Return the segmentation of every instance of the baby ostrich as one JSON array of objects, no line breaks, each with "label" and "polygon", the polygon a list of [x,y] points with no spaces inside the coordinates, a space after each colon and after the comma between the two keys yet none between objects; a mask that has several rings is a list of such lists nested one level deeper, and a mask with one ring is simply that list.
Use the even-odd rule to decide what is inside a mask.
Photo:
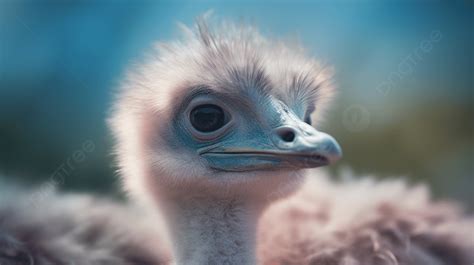
[{"label": "baby ostrich", "polygon": [[[332,137],[315,129],[316,122],[332,92],[330,71],[308,57],[301,48],[264,38],[252,28],[227,25],[212,31],[203,22],[199,22],[195,30],[185,29],[185,40],[160,45],[157,53],[132,71],[123,85],[113,109],[110,123],[116,139],[116,152],[125,190],[154,214],[156,208],[164,215],[168,236],[161,233],[160,217],[151,214],[145,215],[137,208],[81,196],[52,197],[39,202],[32,211],[30,204],[6,203],[0,207],[0,264],[113,264],[240,265],[244,264],[287,265],[466,265],[474,263],[474,222],[452,204],[431,202],[424,187],[408,187],[399,181],[378,183],[370,179],[333,181],[322,171],[308,169],[333,163],[341,157],[340,147]],[[171,255],[167,254],[169,236],[171,243]]]},{"label": "baby ostrich", "polygon": [[238,29],[228,26],[222,35],[213,35],[204,24],[198,24],[198,37],[191,35],[185,43],[164,45],[158,59],[151,60],[130,77],[117,103],[112,123],[118,142],[117,151],[125,186],[132,195],[149,194],[163,211],[170,229],[177,264],[255,264],[256,234],[257,219],[268,204],[279,197],[285,196],[299,187],[304,175],[301,169],[322,166],[336,161],[341,155],[340,147],[332,137],[311,127],[311,117],[330,91],[327,72],[314,61],[306,59],[300,51],[291,50],[281,44],[268,42],[250,29]]}]

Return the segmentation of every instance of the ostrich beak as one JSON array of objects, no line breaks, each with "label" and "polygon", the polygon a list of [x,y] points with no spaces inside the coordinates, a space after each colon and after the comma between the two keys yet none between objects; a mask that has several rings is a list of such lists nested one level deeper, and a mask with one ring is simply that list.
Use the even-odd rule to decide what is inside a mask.
[{"label": "ostrich beak", "polygon": [[342,157],[342,152],[341,148],[335,139],[328,134],[318,131],[314,128],[304,123],[299,126],[282,126],[275,129],[272,133],[272,140],[277,149],[282,151],[276,152],[294,157],[291,162],[295,163],[301,167],[318,167],[334,163]]},{"label": "ostrich beak", "polygon": [[287,169],[292,170],[306,168],[314,168],[331,164],[341,158],[342,154],[341,148],[335,139],[326,133],[320,132],[311,126],[301,121],[294,121],[289,124],[283,125],[271,131],[270,135],[266,137],[248,137],[248,139],[240,139],[229,144],[224,144],[207,151],[202,154],[208,161],[211,167],[218,170],[229,171],[275,170]]}]

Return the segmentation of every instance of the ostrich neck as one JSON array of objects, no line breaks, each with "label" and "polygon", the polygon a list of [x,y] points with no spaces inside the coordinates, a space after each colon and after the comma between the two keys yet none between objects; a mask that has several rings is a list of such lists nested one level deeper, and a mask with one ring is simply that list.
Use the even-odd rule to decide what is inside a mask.
[{"label": "ostrich neck", "polygon": [[172,200],[167,207],[168,221],[174,246],[176,265],[243,265],[241,264],[251,265],[256,264],[255,255],[255,239],[257,220],[260,211],[250,204],[236,199],[196,198],[189,198],[183,199]]}]

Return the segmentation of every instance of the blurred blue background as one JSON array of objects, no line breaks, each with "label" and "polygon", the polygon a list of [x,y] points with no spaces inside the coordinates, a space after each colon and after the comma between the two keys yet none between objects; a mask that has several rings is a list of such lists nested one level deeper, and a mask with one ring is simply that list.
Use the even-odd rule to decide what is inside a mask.
[{"label": "blurred blue background", "polygon": [[[223,18],[255,24],[267,35],[301,40],[312,54],[335,68],[339,94],[324,123],[318,126],[331,133],[340,141],[345,153],[343,161],[331,169],[337,173],[344,165],[361,174],[373,174],[380,177],[405,176],[412,181],[428,182],[438,197],[458,199],[474,207],[473,156],[474,152],[473,129],[473,15],[473,1],[423,1],[419,2],[371,1],[326,1],[322,2],[288,1],[237,1],[221,2],[191,1],[162,2],[158,1],[24,1],[0,0],[0,174],[28,184],[35,184],[46,181],[66,163],[68,171],[60,187],[67,190],[93,190],[99,192],[113,192],[118,189],[110,152],[112,143],[105,122],[113,88],[117,86],[130,63],[144,55],[157,40],[168,40],[178,37],[176,22],[192,24],[196,17],[211,9],[216,20]],[[92,141],[94,149],[83,153],[81,159],[76,159],[76,152]]]}]

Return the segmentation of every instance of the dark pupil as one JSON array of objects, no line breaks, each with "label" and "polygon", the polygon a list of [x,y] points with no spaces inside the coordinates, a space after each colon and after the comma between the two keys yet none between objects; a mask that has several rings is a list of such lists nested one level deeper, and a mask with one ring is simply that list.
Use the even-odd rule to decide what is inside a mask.
[{"label": "dark pupil", "polygon": [[193,127],[199,131],[204,132],[211,132],[216,130],[222,127],[225,122],[225,118],[223,110],[219,107],[215,105],[209,104],[198,106],[191,111],[190,116],[190,120]]}]

